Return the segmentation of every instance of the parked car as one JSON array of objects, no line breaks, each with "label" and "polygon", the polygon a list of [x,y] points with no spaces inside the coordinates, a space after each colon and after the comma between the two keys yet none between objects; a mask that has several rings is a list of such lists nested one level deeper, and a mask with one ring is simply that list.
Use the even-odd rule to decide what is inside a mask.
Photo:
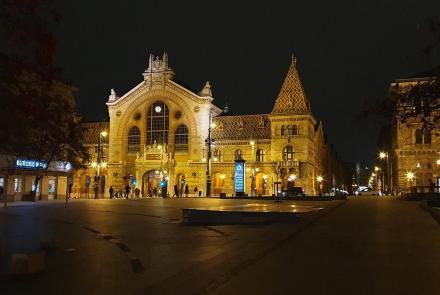
[{"label": "parked car", "polygon": [[303,188],[301,187],[292,187],[282,191],[283,195],[283,196],[292,197],[305,197],[306,195]]}]

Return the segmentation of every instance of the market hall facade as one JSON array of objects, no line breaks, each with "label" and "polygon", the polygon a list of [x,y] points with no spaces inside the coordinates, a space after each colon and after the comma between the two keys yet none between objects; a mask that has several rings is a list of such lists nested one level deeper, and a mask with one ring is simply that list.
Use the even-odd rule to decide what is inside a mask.
[{"label": "market hall facade", "polygon": [[[292,57],[289,69],[272,111],[266,114],[240,115],[231,115],[228,111],[215,105],[210,83],[206,81],[198,94],[173,81],[175,73],[169,65],[168,57],[165,52],[161,58],[150,55],[148,67],[143,74],[143,80],[130,91],[120,97],[112,88],[107,104],[110,122],[86,123],[85,145],[88,146],[93,159],[86,169],[75,171],[73,190],[75,196],[82,198],[94,196],[109,197],[108,188],[112,187],[115,192],[123,192],[128,184],[134,192],[137,188],[140,196],[173,195],[176,187],[180,195],[184,193],[186,185],[191,195],[206,195],[207,169],[209,161],[211,167],[212,195],[224,193],[229,196],[234,194],[234,169],[236,160],[245,160],[245,171],[244,185],[245,195],[271,195],[275,193],[277,182],[279,191],[289,186],[302,187],[307,195],[317,195],[335,188],[343,189],[343,172],[342,163],[325,139],[322,122],[316,119],[313,115],[296,67],[296,59]],[[207,145],[208,136],[212,139],[210,160]]]}]

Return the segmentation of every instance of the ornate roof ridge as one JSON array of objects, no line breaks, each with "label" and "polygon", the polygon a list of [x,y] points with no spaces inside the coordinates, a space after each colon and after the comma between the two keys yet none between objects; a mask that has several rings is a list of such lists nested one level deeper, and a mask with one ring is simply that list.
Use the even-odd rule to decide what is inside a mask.
[{"label": "ornate roof ridge", "polygon": [[296,59],[292,54],[292,61],[289,69],[282,86],[277,98],[273,109],[271,113],[272,115],[277,114],[310,114],[310,105],[305,93],[296,65]]}]

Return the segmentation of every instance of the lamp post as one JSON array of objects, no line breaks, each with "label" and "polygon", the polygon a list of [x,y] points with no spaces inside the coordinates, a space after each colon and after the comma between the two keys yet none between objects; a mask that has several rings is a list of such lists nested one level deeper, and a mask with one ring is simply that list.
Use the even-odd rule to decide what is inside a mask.
[{"label": "lamp post", "polygon": [[382,160],[386,159],[386,168],[387,178],[388,192],[392,192],[392,181],[391,172],[391,168],[389,164],[389,156],[388,152],[380,152],[379,154],[379,158]]},{"label": "lamp post", "polygon": [[255,177],[254,160],[254,153],[255,141],[251,140],[249,143],[251,147],[251,177],[251,196],[254,196],[255,194]]},{"label": "lamp post", "polygon": [[207,146],[207,161],[206,174],[207,178],[206,183],[206,195],[207,197],[211,197],[212,185],[211,173],[212,157],[212,145],[215,141],[212,137],[211,131],[215,126],[216,125],[212,123],[212,110],[210,107],[209,114],[209,119],[208,136],[205,142]]},{"label": "lamp post", "polygon": [[317,180],[319,191],[319,195],[322,195],[322,187],[323,177],[321,176],[317,176],[316,180]]},{"label": "lamp post", "polygon": [[409,184],[411,190],[412,185],[413,187],[413,182],[415,178],[415,176],[413,172],[410,171],[406,173],[406,178]]},{"label": "lamp post", "polygon": [[99,190],[99,186],[98,182],[100,179],[100,168],[105,169],[107,165],[107,163],[106,162],[102,162],[102,139],[106,137],[108,132],[100,130],[98,137],[97,156],[97,161],[92,163],[91,166],[96,169],[96,172],[94,182],[94,191],[95,195],[94,198],[97,199],[99,194],[98,192]]}]

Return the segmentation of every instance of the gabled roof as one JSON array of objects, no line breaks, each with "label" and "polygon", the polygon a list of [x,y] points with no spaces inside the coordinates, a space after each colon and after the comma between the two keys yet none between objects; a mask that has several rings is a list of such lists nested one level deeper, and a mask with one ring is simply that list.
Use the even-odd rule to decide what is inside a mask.
[{"label": "gabled roof", "polygon": [[220,116],[213,118],[213,122],[217,125],[212,130],[212,135],[215,140],[238,140],[261,139],[267,139],[271,138],[271,124],[267,114],[258,114],[258,115]]},{"label": "gabled roof", "polygon": [[310,114],[310,105],[301,82],[296,66],[296,58],[292,56],[292,62],[277,99],[276,100],[274,107],[271,113],[273,115],[305,114]]}]

